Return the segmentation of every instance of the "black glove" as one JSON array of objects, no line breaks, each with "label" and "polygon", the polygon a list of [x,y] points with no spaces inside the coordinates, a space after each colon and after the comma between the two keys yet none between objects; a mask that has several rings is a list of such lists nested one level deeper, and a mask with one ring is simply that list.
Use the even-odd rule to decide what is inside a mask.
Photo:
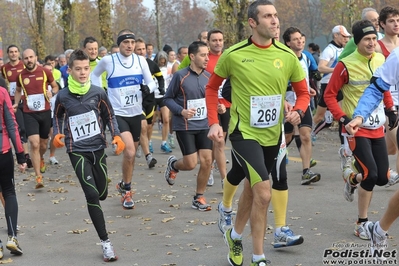
[{"label": "black glove", "polygon": [[163,86],[162,88],[160,87],[157,89],[159,90],[159,94],[161,95],[165,95],[165,90]]},{"label": "black glove", "polygon": [[18,164],[21,164],[26,163],[26,158],[24,152],[20,152],[22,153],[16,153],[16,156]]},{"label": "black glove", "polygon": [[385,114],[388,118],[388,122],[389,130],[393,130],[394,128],[398,126],[398,115],[396,110],[389,110],[385,109]]},{"label": "black glove", "polygon": [[343,125],[347,125],[351,120],[350,118],[345,115],[346,116],[342,116],[339,120],[342,124],[343,122]]},{"label": "black glove", "polygon": [[143,96],[143,98],[151,93],[149,87],[146,85],[140,84],[140,88],[141,86],[140,91],[142,92]]},{"label": "black glove", "polygon": [[316,80],[316,81],[320,81],[322,78],[321,73],[318,71],[311,71],[310,76],[312,78]]}]

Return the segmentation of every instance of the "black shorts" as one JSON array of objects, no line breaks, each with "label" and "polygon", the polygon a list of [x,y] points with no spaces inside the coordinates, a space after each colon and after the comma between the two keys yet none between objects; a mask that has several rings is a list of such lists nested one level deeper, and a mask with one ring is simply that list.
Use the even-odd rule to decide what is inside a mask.
[{"label": "black shorts", "polygon": [[[327,85],[328,84],[322,83],[320,89],[320,95],[318,101],[318,106],[320,106],[326,108],[327,108],[327,106],[324,100],[324,93],[326,89]],[[343,99],[343,95],[341,90],[339,90],[339,91],[336,98],[337,102],[341,101]]]},{"label": "black shorts", "polygon": [[139,142],[140,138],[141,130],[141,121],[142,115],[136,115],[138,116],[130,117],[116,116],[117,121],[120,132],[122,133],[127,131],[131,133],[133,138],[134,142]]},{"label": "black shorts", "polygon": [[145,119],[147,120],[147,124],[152,124],[152,120],[154,115],[155,105],[155,98],[153,98],[152,101],[148,100],[147,101],[143,101],[143,106],[142,104],[143,110],[143,119]]},{"label": "black shorts", "polygon": [[159,109],[160,109],[165,106],[166,106],[164,103],[164,99],[162,98],[155,98],[155,107],[157,107],[158,105]]},{"label": "black shorts", "polygon": [[212,150],[213,143],[212,142],[207,136],[209,131],[208,129],[204,130],[198,130],[180,131],[176,131],[176,136],[183,156],[188,155],[195,153],[199,150],[203,149],[207,149]]},{"label": "black shorts", "polygon": [[228,128],[230,119],[230,108],[226,108],[226,112],[223,114],[219,114],[219,123],[223,130],[223,132],[228,132]]},{"label": "black shorts", "polygon": [[39,135],[41,139],[48,139],[51,125],[51,110],[47,110],[49,111],[37,112],[27,112],[23,113],[24,120],[27,138],[28,137],[32,135]]},{"label": "black shorts", "polygon": [[[302,117],[301,122],[298,126],[298,128],[305,127],[313,128],[312,127],[313,122],[312,117],[312,115],[309,107],[308,107],[305,113],[303,119]],[[287,122],[284,125],[284,132],[287,134],[294,132],[294,127],[291,123]]]},{"label": "black shorts", "polygon": [[229,182],[233,185],[237,185],[246,177],[249,181],[252,188],[256,183],[269,180],[269,176],[275,164],[275,161],[277,157],[281,142],[281,135],[278,144],[274,146],[261,146],[257,141],[245,139],[243,140],[231,140],[232,150],[232,167],[227,176]]}]

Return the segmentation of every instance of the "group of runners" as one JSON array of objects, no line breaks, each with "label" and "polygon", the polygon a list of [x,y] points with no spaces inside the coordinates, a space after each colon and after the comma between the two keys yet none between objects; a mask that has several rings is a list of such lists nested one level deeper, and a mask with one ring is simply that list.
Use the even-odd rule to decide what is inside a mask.
[{"label": "group of runners", "polygon": [[[153,156],[151,137],[155,111],[159,109],[159,120],[162,126],[161,152],[172,153],[174,131],[183,157],[178,159],[175,155],[169,156],[164,176],[169,185],[175,185],[179,171],[192,171],[199,162],[195,195],[192,200],[192,208],[201,211],[212,210],[205,198],[206,187],[214,184],[213,170],[218,168],[222,181],[223,199],[218,205],[218,225],[228,247],[228,263],[234,266],[243,265],[242,235],[246,224],[250,220],[253,250],[251,265],[269,265],[263,250],[268,204],[272,203],[275,224],[274,248],[302,245],[304,238],[300,235],[295,235],[286,222],[288,191],[286,164],[286,148],[294,139],[302,160],[301,185],[308,185],[321,180],[321,174],[310,171],[315,164],[312,154],[312,137],[332,123],[332,117],[339,122],[341,146],[339,151],[344,182],[344,198],[351,202],[358,190],[358,215],[354,231],[356,236],[373,242],[372,249],[385,249],[388,228],[399,215],[395,205],[399,200],[399,192],[395,193],[383,218],[375,223],[368,220],[367,213],[374,186],[390,186],[399,182],[399,174],[389,167],[386,140],[394,143],[395,151],[388,151],[392,154],[397,153],[397,109],[398,57],[399,11],[391,7],[384,7],[379,14],[373,9],[363,9],[362,19],[353,24],[351,35],[343,25],[336,25],[332,30],[333,39],[321,54],[316,68],[312,54],[305,52],[305,36],[296,26],[285,29],[282,35],[284,44],[279,42],[280,25],[276,10],[272,2],[265,0],[256,0],[248,7],[248,24],[253,32],[249,38],[224,50],[223,32],[219,30],[202,31],[189,47],[180,47],[175,61],[173,48],[167,47],[154,56],[143,39],[137,38],[131,30],[126,29],[119,31],[113,52],[101,58],[98,54],[98,42],[92,37],[85,38],[83,48],[65,51],[65,64],[58,73],[51,57],[47,67],[38,64],[35,52],[31,49],[24,50],[21,55],[16,44],[6,48],[9,62],[2,66],[2,73],[7,82],[0,91],[2,100],[2,157],[0,183],[3,193],[8,230],[7,248],[14,254],[21,255],[22,251],[17,240],[17,207],[14,183],[14,166],[8,138],[13,141],[20,170],[33,167],[37,190],[45,186],[42,174],[47,170],[44,155],[48,147],[49,136],[55,148],[65,147],[85,195],[89,214],[101,241],[104,261],[114,261],[118,259],[107,233],[104,216],[100,201],[106,199],[108,191],[108,179],[105,148],[112,143],[115,156],[121,154],[122,179],[115,187],[121,194],[121,205],[127,209],[134,209],[132,182],[135,160],[139,156],[139,145],[150,169],[158,162]],[[233,222],[233,198],[242,180],[244,187]],[[225,149],[227,135],[232,143],[231,169],[227,172]],[[312,115],[311,98],[318,96],[316,109]],[[50,162],[56,163],[54,152],[50,152]],[[311,85],[321,79],[320,89]],[[385,35],[379,35],[378,26],[383,28]],[[107,141],[107,127],[112,140]],[[342,51],[347,51],[345,56],[339,57]]]}]

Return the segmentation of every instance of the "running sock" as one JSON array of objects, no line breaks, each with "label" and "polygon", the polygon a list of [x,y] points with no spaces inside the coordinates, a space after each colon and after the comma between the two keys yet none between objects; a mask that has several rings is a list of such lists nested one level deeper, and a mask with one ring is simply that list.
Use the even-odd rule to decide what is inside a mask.
[{"label": "running sock", "polygon": [[174,171],[178,172],[179,170],[175,168],[175,163],[178,161],[175,161],[171,163],[171,166]]},{"label": "running sock", "polygon": [[165,145],[166,143],[166,141],[162,141],[162,145]]},{"label": "running sock", "polygon": [[272,189],[272,194],[271,201],[273,209],[275,226],[277,228],[286,225],[286,216],[288,200],[288,190],[280,190]]},{"label": "running sock", "polygon": [[123,183],[124,189],[128,191],[132,190],[131,189],[131,183]]},{"label": "running sock", "polygon": [[364,222],[367,222],[368,220],[367,216],[366,218],[358,218],[358,219],[357,223],[360,224]]},{"label": "running sock", "polygon": [[148,156],[152,154],[151,153],[147,153],[149,154],[145,155],[146,160]]},{"label": "running sock", "polygon": [[310,169],[308,168],[306,168],[304,169],[303,170],[303,175],[307,173],[306,172]]},{"label": "running sock", "polygon": [[226,178],[224,179],[223,192],[223,201],[222,199],[224,211],[225,211],[227,212],[232,211],[232,204],[234,196],[238,188],[238,186],[235,186],[231,184],[228,180],[228,178]]},{"label": "running sock", "polygon": [[237,233],[234,228],[234,226],[231,232],[231,237],[233,240],[242,239],[242,235]]},{"label": "running sock", "polygon": [[383,230],[380,225],[379,221],[378,220],[375,224],[375,232],[382,236],[385,236],[386,235],[388,231]]},{"label": "running sock", "polygon": [[356,175],[358,174],[354,173],[350,175],[349,178],[350,183],[355,186],[356,185],[359,183],[356,178],[358,176]]},{"label": "running sock", "polygon": [[301,143],[302,145],[301,140],[299,135],[296,135],[294,136],[296,145],[298,149],[298,151],[300,151],[301,145]]},{"label": "running sock", "polygon": [[194,197],[194,200],[198,199],[199,197],[203,196],[203,194],[197,193],[196,194]]},{"label": "running sock", "polygon": [[343,138],[342,133],[343,123],[341,122],[339,122],[338,132],[341,143],[341,145],[344,145],[344,136]]},{"label": "running sock", "polygon": [[265,259],[265,255],[264,254],[260,255],[257,255],[253,254],[252,257],[252,262],[256,262],[261,260],[264,259]]},{"label": "running sock", "polygon": [[317,124],[314,129],[314,134],[316,135],[322,130],[325,128],[329,128],[332,124],[330,123],[326,123],[325,120],[323,120]]}]

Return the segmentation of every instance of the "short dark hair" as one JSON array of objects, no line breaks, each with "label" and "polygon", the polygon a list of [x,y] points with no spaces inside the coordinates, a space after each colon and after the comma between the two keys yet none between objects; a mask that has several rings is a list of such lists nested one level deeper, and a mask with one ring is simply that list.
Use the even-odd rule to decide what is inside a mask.
[{"label": "short dark hair", "polygon": [[143,38],[139,37],[135,39],[136,43],[144,43],[145,45],[145,40]]},{"label": "short dark hair", "polygon": [[45,60],[45,64],[44,62],[43,66],[51,66],[52,67],[51,63],[47,63]]},{"label": "short dark hair", "polygon": [[68,67],[71,68],[73,67],[73,62],[76,60],[81,60],[81,61],[85,60],[89,60],[89,56],[81,49],[75,49],[71,54],[68,63]]},{"label": "short dark hair", "polygon": [[201,40],[202,34],[203,32],[207,32],[208,31],[205,30],[201,31],[198,35],[198,40]]},{"label": "short dark hair", "polygon": [[391,6],[387,6],[382,9],[381,10],[379,14],[379,22],[378,22],[381,27],[381,22],[386,23],[386,20],[391,16],[398,16],[399,14],[399,10]]},{"label": "short dark hair", "polygon": [[221,30],[217,29],[213,29],[209,31],[208,30],[207,39],[209,41],[212,34],[219,33],[223,35],[223,32]]},{"label": "short dark hair", "polygon": [[309,42],[308,47],[314,51],[319,51],[320,49],[319,45],[318,45],[314,43],[310,43]]},{"label": "short dark hair", "polygon": [[149,46],[153,46],[153,47],[155,46],[151,43],[146,43],[146,48]]},{"label": "short dark hair", "polygon": [[189,45],[188,50],[188,55],[192,54],[196,55],[198,52],[200,47],[205,47],[203,46],[207,47],[207,44],[201,41],[195,41]]},{"label": "short dark hair", "polygon": [[291,41],[291,34],[297,33],[297,32],[301,34],[302,37],[302,33],[299,28],[294,27],[290,27],[286,29],[282,37],[283,37],[284,42],[288,47],[287,43]]},{"label": "short dark hair", "polygon": [[51,61],[55,61],[56,59],[57,58],[53,55],[47,55],[44,60],[44,62]]},{"label": "short dark hair", "polygon": [[15,47],[16,49],[17,47],[18,53],[20,51],[18,46],[17,46],[13,44],[11,46],[10,44],[7,48],[7,52],[8,54],[10,49]]},{"label": "short dark hair", "polygon": [[181,54],[182,49],[189,48],[186,46],[181,46],[182,47],[179,47],[177,52],[179,53],[177,54]]},{"label": "short dark hair", "polygon": [[86,37],[83,42],[83,47],[86,48],[86,45],[89,43],[96,43],[94,42],[98,43],[98,42],[94,37],[90,36],[91,37]]},{"label": "short dark hair", "polygon": [[258,6],[263,5],[274,5],[271,1],[267,0],[257,0],[253,2],[252,2],[248,8],[248,19],[251,18],[258,24],[259,24],[258,17],[257,17],[259,12],[258,7]]}]

